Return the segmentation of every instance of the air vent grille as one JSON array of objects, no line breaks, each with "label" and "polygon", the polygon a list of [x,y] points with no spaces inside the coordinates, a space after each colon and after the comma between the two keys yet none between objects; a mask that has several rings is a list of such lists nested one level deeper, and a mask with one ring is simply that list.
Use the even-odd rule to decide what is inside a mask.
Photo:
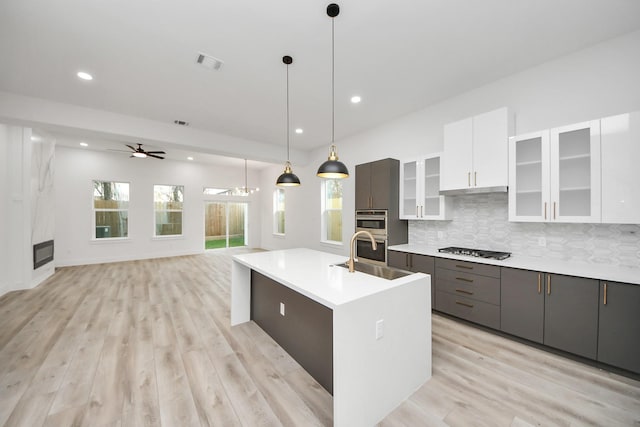
[{"label": "air vent grille", "polygon": [[214,70],[218,70],[223,66],[223,61],[220,60],[210,55],[202,53],[198,53],[196,60],[196,63],[208,69]]}]

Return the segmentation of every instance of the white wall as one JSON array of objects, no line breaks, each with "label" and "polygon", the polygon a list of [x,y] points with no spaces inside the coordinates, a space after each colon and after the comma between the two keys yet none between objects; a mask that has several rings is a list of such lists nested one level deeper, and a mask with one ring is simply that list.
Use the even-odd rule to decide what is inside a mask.
[{"label": "white wall", "polygon": [[[56,264],[60,266],[98,263],[200,253],[204,252],[204,197],[202,193],[203,186],[227,188],[244,185],[244,169],[232,169],[196,163],[165,160],[129,158],[125,153],[111,153],[61,147],[56,147],[56,202]],[[92,240],[92,180],[130,182],[129,238],[125,241]],[[153,184],[184,185],[183,237],[154,238]],[[239,197],[218,197],[217,200],[249,202],[249,246],[260,246],[260,197],[259,196]],[[250,170],[248,174],[248,186],[257,186],[259,173]],[[215,200],[213,196],[206,200]]]},{"label": "white wall", "polygon": [[[640,30],[516,74],[393,121],[372,130],[337,141],[339,158],[348,166],[352,176],[344,182],[343,242],[347,240],[354,228],[354,173],[356,164],[388,157],[403,159],[443,150],[443,124],[504,106],[509,107],[516,117],[515,133],[524,133],[631,111],[640,110],[640,54]],[[315,170],[326,158],[328,146],[315,151],[308,166],[293,165],[294,171],[302,180],[302,187],[287,190],[287,237],[283,240],[271,235],[271,215],[263,214],[262,246],[269,249],[302,246],[318,249],[325,249],[319,242],[320,204],[319,179],[315,177]],[[282,171],[277,168],[263,173],[263,187],[273,186],[273,182]],[[348,248],[345,244],[338,252],[348,255]],[[271,206],[270,198],[263,197],[264,206]],[[336,117],[336,127],[339,134],[341,117]]]}]

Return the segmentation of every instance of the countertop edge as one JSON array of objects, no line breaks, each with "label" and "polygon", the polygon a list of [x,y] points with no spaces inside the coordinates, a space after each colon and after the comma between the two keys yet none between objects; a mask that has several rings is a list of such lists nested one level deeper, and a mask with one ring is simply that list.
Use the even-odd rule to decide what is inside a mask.
[{"label": "countertop edge", "polygon": [[412,253],[443,258],[504,267],[581,277],[592,279],[640,285],[640,268],[634,268],[571,262],[546,258],[530,257],[519,255],[514,255],[504,260],[496,260],[444,253],[438,252],[437,248],[427,246],[410,244],[388,246],[388,250]]}]

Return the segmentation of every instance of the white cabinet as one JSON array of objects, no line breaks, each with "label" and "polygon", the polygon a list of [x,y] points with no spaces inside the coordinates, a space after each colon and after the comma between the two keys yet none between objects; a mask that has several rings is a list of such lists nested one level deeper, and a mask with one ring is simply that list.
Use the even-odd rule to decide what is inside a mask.
[{"label": "white cabinet", "polygon": [[573,222],[580,223],[600,222],[600,204],[601,200],[600,183],[600,121],[592,121],[514,137],[509,139],[509,221]]},{"label": "white cabinet", "polygon": [[440,154],[435,154],[416,160],[405,161],[401,163],[399,196],[400,202],[400,219],[439,220],[450,219],[451,207],[451,200],[440,194]]},{"label": "white cabinet", "polygon": [[602,223],[640,224],[640,191],[638,187],[640,172],[640,112],[634,112],[601,119],[601,166],[602,198]]},{"label": "white cabinet", "polygon": [[441,190],[446,194],[454,194],[458,192],[481,192],[508,186],[508,138],[511,132],[512,121],[509,116],[507,107],[492,111],[459,121],[444,125],[444,152],[442,161]]}]

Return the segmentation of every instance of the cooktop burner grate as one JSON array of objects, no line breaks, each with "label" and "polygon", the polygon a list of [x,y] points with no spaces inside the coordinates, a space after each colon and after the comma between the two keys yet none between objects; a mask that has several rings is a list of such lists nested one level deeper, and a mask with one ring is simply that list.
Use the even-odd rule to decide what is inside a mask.
[{"label": "cooktop burner grate", "polygon": [[510,257],[511,253],[509,252],[504,252],[484,250],[467,248],[455,247],[447,247],[438,249],[439,252],[460,255],[464,255],[476,257],[494,259],[498,260],[502,260]]}]

